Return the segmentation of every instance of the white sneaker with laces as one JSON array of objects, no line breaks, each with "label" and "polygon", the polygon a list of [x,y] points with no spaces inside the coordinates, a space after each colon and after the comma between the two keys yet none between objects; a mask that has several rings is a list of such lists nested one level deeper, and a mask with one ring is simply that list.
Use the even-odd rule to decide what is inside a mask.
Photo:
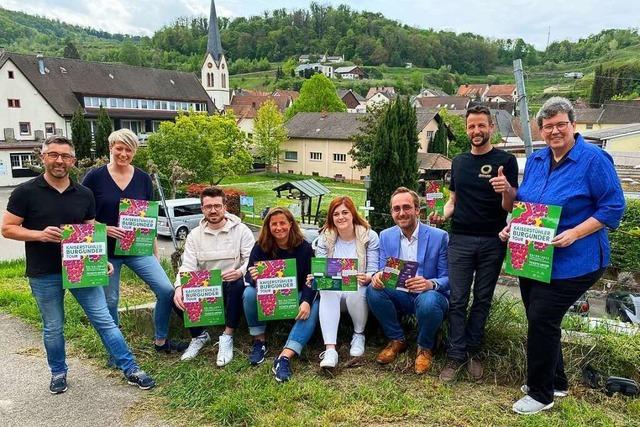
[{"label": "white sneaker with laces", "polygon": [[217,359],[216,364],[220,367],[224,366],[230,362],[233,358],[233,335],[228,335],[223,333],[219,338],[219,345]]},{"label": "white sneaker with laces", "polygon": [[338,352],[334,349],[328,349],[319,355],[321,359],[320,366],[322,368],[335,368],[338,363]]},{"label": "white sneaker with laces", "polygon": [[546,404],[539,402],[528,395],[526,395],[515,403],[512,407],[512,410],[518,414],[527,415],[535,414],[544,410],[550,409],[554,406],[554,402]]},{"label": "white sneaker with laces", "polygon": [[206,331],[197,337],[192,339],[188,347],[182,355],[181,358],[182,361],[186,361],[194,359],[198,355],[199,351],[203,348],[206,343],[210,342],[210,335]]},{"label": "white sneaker with laces", "polygon": [[350,356],[355,357],[359,357],[363,355],[365,350],[365,338],[364,334],[354,333],[351,340],[350,349]]},{"label": "white sneaker with laces", "polygon": [[[569,391],[567,390],[554,390],[554,397],[564,397],[568,396]],[[529,390],[529,389],[528,385],[524,384],[525,385],[522,385],[520,389],[523,393],[528,394]]]}]

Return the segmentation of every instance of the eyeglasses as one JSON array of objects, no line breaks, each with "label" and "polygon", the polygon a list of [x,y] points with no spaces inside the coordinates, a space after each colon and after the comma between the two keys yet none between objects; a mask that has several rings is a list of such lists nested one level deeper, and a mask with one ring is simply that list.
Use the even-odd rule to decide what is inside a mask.
[{"label": "eyeglasses", "polygon": [[63,153],[52,152],[48,152],[43,154],[45,156],[50,160],[56,160],[60,157],[63,161],[68,162],[76,158],[75,157],[75,156],[69,154]]},{"label": "eyeglasses", "polygon": [[549,124],[542,126],[543,133],[550,134],[552,133],[554,128],[555,128],[560,132],[562,132],[566,130],[570,122],[568,121],[562,121],[564,122],[560,122],[553,124]]},{"label": "eyeglasses", "polygon": [[202,206],[202,210],[207,211],[215,210],[218,211],[223,210],[221,209],[225,206],[221,204],[210,204],[208,205],[204,205]]},{"label": "eyeglasses", "polygon": [[415,209],[415,206],[413,205],[404,205],[400,206],[393,206],[392,209],[391,209],[393,213],[400,213],[401,211],[408,212],[409,212]]}]

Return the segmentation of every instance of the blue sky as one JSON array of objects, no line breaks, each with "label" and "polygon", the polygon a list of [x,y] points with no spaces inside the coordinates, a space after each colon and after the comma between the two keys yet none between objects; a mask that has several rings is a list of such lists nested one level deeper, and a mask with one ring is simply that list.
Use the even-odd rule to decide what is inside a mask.
[{"label": "blue sky", "polygon": [[[639,24],[640,2],[632,0],[592,0],[551,2],[538,0],[493,1],[463,0],[444,1],[422,0],[320,0],[321,4],[332,5],[347,4],[353,9],[380,12],[387,17],[412,26],[474,33],[496,38],[515,38],[520,37],[542,49],[546,46],[548,30],[551,26],[551,41],[567,39],[576,40],[607,28],[637,28]],[[151,35],[154,31],[182,16],[208,15],[210,0],[0,0],[0,7],[59,19],[66,22],[128,34]],[[218,16],[236,17],[260,14],[264,11],[279,8],[293,9],[308,8],[310,2],[287,0],[216,0]]]}]

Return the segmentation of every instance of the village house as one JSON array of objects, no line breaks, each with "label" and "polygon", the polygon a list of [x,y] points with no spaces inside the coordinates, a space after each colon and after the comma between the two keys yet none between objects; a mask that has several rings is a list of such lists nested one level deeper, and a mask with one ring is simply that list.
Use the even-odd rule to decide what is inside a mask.
[{"label": "village house", "polygon": [[501,85],[491,85],[484,95],[484,99],[482,101],[498,103],[503,102],[513,102],[517,101],[516,84],[503,84]]},{"label": "village house", "polygon": [[[277,91],[272,95],[258,95],[250,94],[234,96],[231,101],[231,104],[227,106],[227,110],[233,111],[239,128],[250,138],[254,131],[254,125],[258,110],[266,102],[270,100],[277,106],[279,111],[283,114],[286,109],[290,107],[294,100],[293,96],[282,91],[275,95]],[[288,92],[298,92],[292,91],[285,91]]]},{"label": "village house", "polygon": [[334,68],[328,65],[324,65],[320,63],[305,63],[307,64],[302,64],[295,68],[294,72],[298,77],[307,78],[311,72],[324,74],[328,78],[334,78]]},{"label": "village house", "polygon": [[347,112],[352,113],[366,113],[366,100],[360,95],[356,92],[351,89],[337,89],[337,93],[339,98],[344,102],[347,108]]},{"label": "village house", "polygon": [[394,87],[371,87],[368,92],[366,98],[365,96],[367,107],[369,108],[373,108],[377,105],[384,104],[388,104],[391,100],[395,99],[396,95]]},{"label": "village house", "polygon": [[485,84],[463,84],[465,85],[460,85],[457,92],[457,96],[467,97],[472,99],[481,101],[485,101],[485,95],[489,89],[489,85]]},{"label": "village house", "polygon": [[347,66],[345,67],[339,67],[334,70],[335,76],[343,79],[350,80],[359,80],[367,78],[367,76],[362,67],[356,66]]},{"label": "village house", "polygon": [[421,97],[415,99],[413,105],[417,108],[425,108],[438,109],[443,108],[447,110],[466,110],[470,102],[470,98],[462,96],[438,96],[436,97]]},{"label": "village house", "polygon": [[17,185],[35,174],[26,166],[31,161],[33,148],[39,146],[46,137],[56,134],[71,137],[71,117],[80,108],[91,127],[91,133],[95,132],[97,116],[101,105],[112,120],[114,129],[128,128],[135,132],[143,142],[150,133],[157,131],[161,122],[174,119],[180,111],[190,110],[211,113],[223,109],[229,102],[228,73],[226,60],[221,46],[214,0],[212,0],[207,48],[200,73],[201,81],[192,73],[115,64],[92,62],[73,59],[21,54],[0,51],[0,186]]},{"label": "village house", "polygon": [[[289,139],[282,147],[283,153],[280,163],[280,170],[287,173],[319,176],[343,179],[350,181],[362,181],[369,173],[369,169],[357,170],[352,157],[348,154],[353,146],[353,137],[358,134],[363,123],[360,119],[361,115],[346,113],[298,113],[286,123]],[[434,156],[441,156],[436,154],[427,153],[428,145],[437,131],[441,118],[437,112],[422,110],[417,110],[417,124],[419,148],[418,152],[419,168],[422,174],[434,160]],[[453,136],[448,130],[448,140],[452,140]]]}]

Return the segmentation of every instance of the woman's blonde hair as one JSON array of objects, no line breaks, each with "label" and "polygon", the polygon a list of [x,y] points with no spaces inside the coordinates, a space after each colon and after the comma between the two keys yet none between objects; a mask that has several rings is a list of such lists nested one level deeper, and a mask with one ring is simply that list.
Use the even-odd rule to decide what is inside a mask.
[{"label": "woman's blonde hair", "polygon": [[111,149],[115,143],[119,142],[123,144],[129,148],[135,153],[137,151],[139,143],[137,137],[135,133],[129,129],[124,128],[115,131],[110,134],[108,138],[109,145],[109,149]]}]

